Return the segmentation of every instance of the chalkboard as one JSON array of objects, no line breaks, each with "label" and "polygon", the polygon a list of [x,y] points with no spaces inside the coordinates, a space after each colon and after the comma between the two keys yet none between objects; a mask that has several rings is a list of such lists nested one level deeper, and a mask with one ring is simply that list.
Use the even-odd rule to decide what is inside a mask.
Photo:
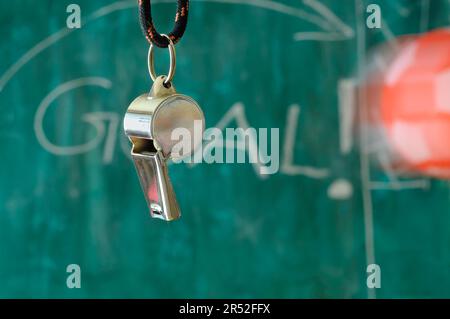
[{"label": "chalkboard", "polygon": [[[139,29],[136,1],[80,0],[82,28],[68,29],[66,25],[68,1],[28,1],[0,2],[0,104],[1,175],[0,189],[0,297],[121,298],[208,297],[357,298],[450,297],[450,184],[446,181],[421,177],[396,177],[381,169],[364,150],[364,142],[355,137],[348,90],[365,66],[365,57],[370,48],[398,35],[419,33],[449,25],[450,3],[446,0],[343,0],[192,0],[187,34],[177,46],[178,63],[175,84],[179,92],[192,96],[203,107],[207,127],[233,127],[280,128],[280,172],[265,177],[258,174],[257,166],[250,164],[171,164],[169,170],[182,212],[182,219],[169,223],[150,218],[130,156],[130,145],[122,129],[122,119],[130,102],[151,87],[146,62],[148,46]],[[176,1],[154,0],[154,17],[159,30],[171,30]],[[384,26],[380,29],[366,28],[367,5],[380,4]],[[382,285],[380,289],[369,289],[366,284],[368,264],[380,265]],[[81,270],[81,288],[67,288],[67,265],[78,264]],[[162,74],[167,66],[166,51],[156,50],[157,72]]]}]

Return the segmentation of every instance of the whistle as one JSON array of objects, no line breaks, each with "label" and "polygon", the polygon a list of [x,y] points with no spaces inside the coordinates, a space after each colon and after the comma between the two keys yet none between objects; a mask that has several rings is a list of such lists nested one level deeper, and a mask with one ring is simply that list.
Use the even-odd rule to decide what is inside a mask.
[{"label": "whistle", "polygon": [[160,76],[155,79],[150,93],[139,96],[130,104],[124,118],[124,130],[133,145],[131,152],[132,158],[152,217],[169,221],[177,219],[181,216],[180,210],[167,169],[167,162],[171,159],[187,156],[194,151],[200,139],[194,139],[194,143],[190,143],[191,148],[186,150],[181,154],[172,154],[172,148],[178,141],[172,139],[172,132],[176,129],[181,128],[190,132],[194,137],[194,121],[202,121],[202,133],[204,128],[204,115],[197,103],[190,97],[177,93],[173,85],[166,87],[165,82],[165,76]]}]

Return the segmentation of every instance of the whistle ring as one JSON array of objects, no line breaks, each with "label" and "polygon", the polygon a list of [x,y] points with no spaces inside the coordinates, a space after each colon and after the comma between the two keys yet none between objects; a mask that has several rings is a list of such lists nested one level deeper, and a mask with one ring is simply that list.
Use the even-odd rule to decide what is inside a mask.
[{"label": "whistle ring", "polygon": [[[169,43],[168,47],[169,51],[170,64],[168,73],[165,80],[164,79],[164,84],[167,85],[171,82],[174,76],[176,67],[176,54],[174,45],[170,37],[165,34],[160,34],[163,36],[167,38]],[[148,55],[148,69],[150,76],[153,81],[155,81],[157,77],[154,66],[154,46],[152,43],[149,48]]]}]

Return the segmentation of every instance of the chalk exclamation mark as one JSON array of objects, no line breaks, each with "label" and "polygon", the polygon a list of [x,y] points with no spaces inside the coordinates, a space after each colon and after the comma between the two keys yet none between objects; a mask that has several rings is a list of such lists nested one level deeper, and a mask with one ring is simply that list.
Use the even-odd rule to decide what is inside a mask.
[{"label": "chalk exclamation mark", "polygon": [[[355,101],[356,97],[356,83],[354,79],[341,79],[338,84],[338,95],[339,117],[340,148],[341,154],[345,155],[349,153],[353,146],[353,133],[356,105]],[[344,178],[338,178],[328,187],[328,196],[333,199],[338,200],[345,200],[349,198],[353,195],[353,187],[350,181]]]}]

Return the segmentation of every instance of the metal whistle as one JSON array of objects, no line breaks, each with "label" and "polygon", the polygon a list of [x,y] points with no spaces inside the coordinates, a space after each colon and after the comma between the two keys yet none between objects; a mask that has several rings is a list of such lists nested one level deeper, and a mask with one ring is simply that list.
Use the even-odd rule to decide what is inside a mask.
[{"label": "metal whistle", "polygon": [[133,145],[131,153],[144,194],[152,217],[169,221],[177,219],[182,215],[167,171],[167,161],[176,157],[184,157],[193,152],[198,143],[189,143],[193,146],[181,154],[172,154],[172,148],[179,140],[172,140],[172,132],[178,128],[187,129],[194,137],[194,121],[202,121],[202,131],[204,127],[204,119],[203,112],[195,101],[188,96],[177,94],[173,85],[165,86],[165,76],[160,76],[155,79],[150,93],[139,96],[130,104],[124,118],[124,130]]}]

